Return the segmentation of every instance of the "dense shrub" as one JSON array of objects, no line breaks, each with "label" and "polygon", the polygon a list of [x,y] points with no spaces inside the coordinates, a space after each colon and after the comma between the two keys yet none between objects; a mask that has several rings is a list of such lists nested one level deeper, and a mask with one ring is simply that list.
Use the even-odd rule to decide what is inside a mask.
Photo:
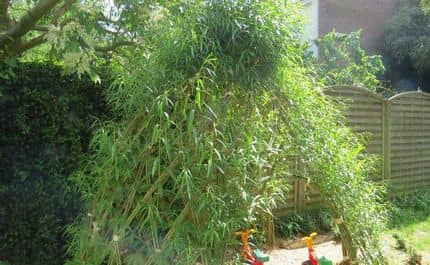
[{"label": "dense shrub", "polygon": [[380,201],[380,188],[368,179],[372,174],[373,159],[363,153],[364,146],[361,140],[342,124],[342,116],[332,102],[317,91],[302,64],[303,51],[295,34],[300,28],[301,13],[296,1],[267,0],[243,1],[168,1],[178,3],[180,12],[173,12],[160,7],[165,15],[157,24],[159,30],[145,44],[144,52],[138,50],[127,62],[127,68],[119,72],[116,82],[108,94],[109,101],[123,117],[121,121],[109,123],[97,132],[92,140],[95,153],[78,178],[81,189],[88,197],[87,212],[80,224],[70,228],[72,258],[68,264],[116,265],[159,264],[223,264],[230,257],[225,254],[237,241],[234,235],[236,230],[259,225],[271,217],[272,210],[283,203],[288,192],[288,176],[293,175],[288,163],[298,158],[303,166],[303,176],[318,187],[332,216],[347,227],[340,232],[360,253],[360,264],[381,264],[378,240],[380,230],[384,223],[384,208]]},{"label": "dense shrub", "polygon": [[[286,34],[280,34],[289,27],[292,35],[299,11],[293,4],[287,13],[275,6],[275,1],[195,1],[195,3],[182,6],[183,12],[178,16],[169,16],[159,23],[162,27],[152,43],[153,52],[148,56],[137,51],[131,61],[133,71],[121,71],[114,87],[109,91],[108,98],[118,112],[124,113],[124,121],[110,124],[98,132],[93,140],[97,152],[81,178],[85,193],[89,195],[88,214],[81,225],[70,230],[75,239],[70,246],[75,258],[69,264],[143,264],[147,263],[164,264],[194,264],[199,260],[206,264],[223,264],[226,259],[225,250],[237,242],[233,231],[258,224],[276,204],[282,202],[287,189],[287,179],[281,177],[286,175],[287,164],[282,162],[289,154],[278,149],[288,139],[277,133],[283,128],[277,124],[276,110],[271,110],[270,96],[266,92],[277,75],[277,70],[284,58],[275,54],[289,47],[292,52],[297,53]],[[250,105],[248,100],[256,102]]]},{"label": "dense shrub", "polygon": [[297,213],[284,216],[277,216],[275,220],[275,225],[276,233],[284,237],[289,238],[301,236],[308,235],[316,231],[319,233],[323,232],[329,232],[333,229],[332,218],[329,213],[328,209],[321,208],[323,209],[310,209],[300,213]]},{"label": "dense shrub", "polygon": [[30,264],[39,265],[62,264],[65,258],[65,248],[64,231],[65,225],[73,221],[79,211],[78,198],[67,176],[79,166],[83,155],[87,150],[94,117],[101,116],[106,109],[101,94],[103,88],[84,78],[79,80],[74,76],[62,76],[60,68],[51,65],[35,64],[20,64],[0,82],[0,199],[0,260],[7,260],[13,264]]}]

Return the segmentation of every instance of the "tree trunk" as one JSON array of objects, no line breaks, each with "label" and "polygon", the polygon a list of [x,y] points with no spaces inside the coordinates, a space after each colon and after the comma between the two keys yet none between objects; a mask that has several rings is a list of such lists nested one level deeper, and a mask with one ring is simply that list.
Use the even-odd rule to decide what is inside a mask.
[{"label": "tree trunk", "polygon": [[6,31],[10,25],[10,19],[8,13],[9,6],[10,4],[10,0],[0,0],[0,34],[2,34],[2,32]]}]

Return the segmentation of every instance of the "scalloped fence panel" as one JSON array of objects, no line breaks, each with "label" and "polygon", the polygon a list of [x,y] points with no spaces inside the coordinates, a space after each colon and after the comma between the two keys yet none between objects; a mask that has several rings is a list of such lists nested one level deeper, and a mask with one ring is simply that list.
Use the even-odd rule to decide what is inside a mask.
[{"label": "scalloped fence panel", "polygon": [[430,186],[430,94],[422,92],[407,92],[392,97],[388,100],[387,109],[387,116],[390,130],[387,136],[388,143],[390,148],[387,160],[389,163],[389,179],[395,194],[416,190],[418,188],[426,187]]},{"label": "scalloped fence panel", "polygon": [[384,128],[386,119],[385,118],[385,106],[386,102],[383,97],[364,88],[348,86],[335,86],[325,89],[324,94],[332,97],[335,102],[346,104],[345,116],[346,116],[348,125],[352,128],[353,131],[362,135],[366,138],[367,142],[366,150],[370,153],[381,157],[380,169],[381,168],[380,174],[374,177],[375,180],[379,180],[383,179],[384,173],[383,167],[384,145]]},{"label": "scalloped fence panel", "polygon": [[[418,91],[402,93],[387,99],[365,88],[350,86],[333,86],[325,89],[324,94],[331,97],[335,102],[346,105],[345,115],[347,124],[356,132],[364,136],[367,140],[366,152],[380,156],[379,173],[372,179],[376,181],[386,180],[391,188],[391,195],[394,196],[426,187],[430,187],[430,94]],[[321,196],[317,189],[303,181],[297,180],[293,184],[294,192],[294,197],[289,198],[289,205],[282,212],[299,212],[306,208],[320,207],[322,200]],[[304,174],[298,165],[297,175]]]},{"label": "scalloped fence panel", "polygon": [[[364,88],[348,86],[334,86],[325,89],[324,94],[332,97],[335,102],[346,105],[346,109],[345,114],[348,125],[356,132],[359,133],[365,137],[367,141],[367,151],[380,157],[383,158],[384,146],[384,131],[385,121],[384,117],[385,101],[383,97]],[[319,206],[322,201],[322,197],[316,188],[311,185],[305,185],[305,191],[304,204],[306,208],[314,208]],[[379,163],[381,169],[379,174],[374,177],[374,181],[382,180],[384,174],[383,170],[384,166],[382,158]]]},{"label": "scalloped fence panel", "polygon": [[365,88],[349,86],[336,86],[325,89],[325,94],[343,102],[347,105],[346,116],[347,122],[355,132],[367,134],[368,138],[367,152],[380,156],[381,160],[380,169],[381,174],[373,179],[378,180],[385,179],[391,188],[393,196],[425,187],[430,187],[430,94],[420,91],[404,92],[387,99]]}]

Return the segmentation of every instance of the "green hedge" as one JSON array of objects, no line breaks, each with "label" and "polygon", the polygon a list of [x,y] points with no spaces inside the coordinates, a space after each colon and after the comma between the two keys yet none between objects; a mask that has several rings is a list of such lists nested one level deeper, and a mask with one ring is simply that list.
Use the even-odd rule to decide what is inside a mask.
[{"label": "green hedge", "polygon": [[[89,79],[79,79],[72,75],[62,76],[60,68],[51,65],[33,64],[21,64],[14,71],[14,75],[6,79],[0,79],[0,241],[0,260],[6,260],[12,264],[27,264],[38,265],[63,264],[65,257],[65,249],[64,227],[73,221],[79,212],[79,197],[75,192],[68,177],[78,166],[87,150],[94,118],[103,116],[106,109],[102,95],[103,87],[94,85]],[[5,72],[5,66],[0,71]]]}]

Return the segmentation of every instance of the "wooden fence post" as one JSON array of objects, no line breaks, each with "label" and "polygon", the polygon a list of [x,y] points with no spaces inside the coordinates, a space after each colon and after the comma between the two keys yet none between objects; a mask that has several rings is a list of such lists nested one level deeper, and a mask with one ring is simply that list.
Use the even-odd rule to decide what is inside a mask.
[{"label": "wooden fence post", "polygon": [[383,179],[386,180],[390,179],[391,165],[391,102],[388,100],[384,100],[383,103],[383,140],[383,151],[382,155],[383,163]]},{"label": "wooden fence post", "polygon": [[267,234],[267,243],[268,245],[273,247],[275,243],[276,239],[275,229],[275,225],[273,215],[266,215],[266,219],[265,221],[266,225],[265,229]]},{"label": "wooden fence post", "polygon": [[306,192],[305,188],[304,173],[304,168],[300,160],[298,160],[297,165],[296,175],[297,177],[295,181],[295,213],[299,213],[304,211],[306,202],[305,192]]}]

